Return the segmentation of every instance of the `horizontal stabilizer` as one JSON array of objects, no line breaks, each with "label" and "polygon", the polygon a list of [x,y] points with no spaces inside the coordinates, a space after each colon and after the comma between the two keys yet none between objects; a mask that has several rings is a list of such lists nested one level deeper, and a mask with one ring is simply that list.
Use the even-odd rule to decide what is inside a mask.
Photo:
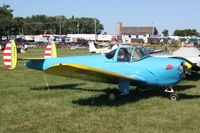
[{"label": "horizontal stabilizer", "polygon": [[26,67],[32,69],[43,71],[43,66],[45,59],[35,59],[37,60],[31,59],[30,61],[26,62]]},{"label": "horizontal stabilizer", "polygon": [[36,60],[44,60],[44,58],[18,58],[17,60],[25,61]]}]

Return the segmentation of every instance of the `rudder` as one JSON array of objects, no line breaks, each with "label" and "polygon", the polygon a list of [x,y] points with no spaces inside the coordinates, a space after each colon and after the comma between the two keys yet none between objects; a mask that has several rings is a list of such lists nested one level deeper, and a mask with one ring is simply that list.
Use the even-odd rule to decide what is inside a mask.
[{"label": "rudder", "polygon": [[51,43],[48,43],[48,44],[45,49],[44,58],[57,58],[57,53],[56,46],[55,42]]},{"label": "rudder", "polygon": [[11,70],[15,68],[17,64],[17,50],[16,45],[14,40],[9,40],[7,43],[3,53],[3,61],[6,67],[6,68]]}]

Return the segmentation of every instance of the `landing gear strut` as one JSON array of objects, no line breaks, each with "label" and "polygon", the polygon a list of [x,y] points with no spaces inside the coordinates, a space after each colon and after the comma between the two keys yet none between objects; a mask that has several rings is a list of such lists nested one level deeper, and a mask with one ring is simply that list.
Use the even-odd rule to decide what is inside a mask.
[{"label": "landing gear strut", "polygon": [[122,81],[118,83],[119,87],[119,90],[110,90],[107,94],[109,99],[111,100],[115,100],[119,98],[121,94],[122,95],[126,95],[129,94],[129,82],[127,81]]},{"label": "landing gear strut", "polygon": [[170,93],[169,98],[173,101],[179,100],[179,96],[174,90],[172,87],[173,86],[169,86],[166,90],[165,88],[165,92]]}]

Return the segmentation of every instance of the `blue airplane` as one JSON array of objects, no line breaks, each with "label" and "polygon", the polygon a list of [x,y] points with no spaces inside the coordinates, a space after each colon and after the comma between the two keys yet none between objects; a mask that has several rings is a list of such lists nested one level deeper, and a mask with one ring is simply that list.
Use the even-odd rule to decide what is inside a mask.
[{"label": "blue airplane", "polygon": [[104,55],[102,54],[95,55],[75,56],[60,57],[43,59],[29,59],[30,61],[26,62],[25,66],[28,68],[45,72],[45,73],[65,77],[74,78],[92,81],[99,82],[114,84],[118,84],[120,90],[116,91],[112,91],[108,92],[108,97],[112,100],[117,99],[121,95],[129,94],[129,86],[136,86],[136,89],[140,90],[145,89],[151,89],[155,87],[166,87],[165,92],[170,93],[169,98],[172,100],[178,100],[179,96],[172,87],[173,86],[181,81],[185,75],[185,71],[189,70],[192,66],[185,61],[180,59],[166,58],[152,57],[147,54],[143,49],[139,47],[129,46],[123,46],[125,47],[120,47]]}]

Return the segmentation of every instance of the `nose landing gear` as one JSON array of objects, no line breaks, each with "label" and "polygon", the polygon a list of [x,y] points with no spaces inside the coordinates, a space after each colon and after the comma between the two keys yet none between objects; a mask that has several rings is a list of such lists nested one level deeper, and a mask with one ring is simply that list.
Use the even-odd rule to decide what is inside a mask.
[{"label": "nose landing gear", "polygon": [[169,97],[172,101],[176,101],[179,100],[179,96],[174,90],[172,87],[173,86],[169,86],[166,90],[165,88],[165,92],[170,93]]}]

